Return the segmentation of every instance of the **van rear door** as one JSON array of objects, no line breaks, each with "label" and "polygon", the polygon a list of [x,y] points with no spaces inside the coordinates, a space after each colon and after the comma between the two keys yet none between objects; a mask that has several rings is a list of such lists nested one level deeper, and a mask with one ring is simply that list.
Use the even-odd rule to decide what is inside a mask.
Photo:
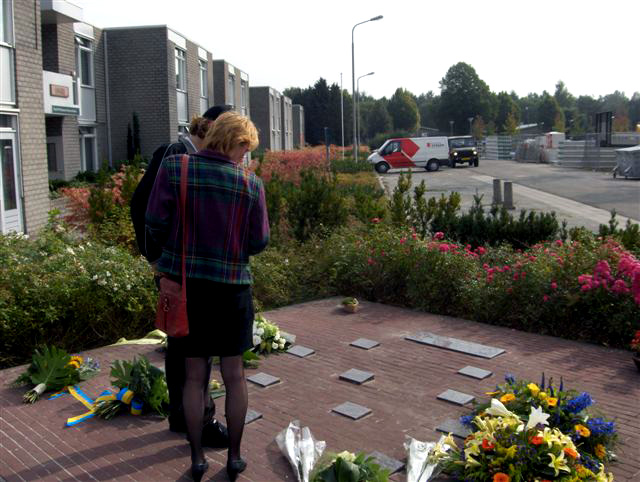
[{"label": "van rear door", "polygon": [[415,164],[413,158],[419,148],[411,139],[405,139],[399,139],[391,140],[380,153],[380,154],[389,164],[392,168],[415,167]]}]

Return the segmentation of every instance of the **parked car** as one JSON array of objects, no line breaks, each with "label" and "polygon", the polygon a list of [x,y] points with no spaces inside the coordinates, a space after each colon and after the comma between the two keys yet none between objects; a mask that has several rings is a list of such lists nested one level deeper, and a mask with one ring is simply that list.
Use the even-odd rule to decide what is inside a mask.
[{"label": "parked car", "polygon": [[456,136],[448,138],[449,150],[449,165],[455,169],[457,163],[458,164],[467,162],[470,166],[477,167],[479,164],[479,160],[478,151],[475,140],[472,136]]},{"label": "parked car", "polygon": [[386,140],[380,148],[372,153],[368,158],[368,162],[373,164],[377,172],[381,173],[385,173],[392,168],[402,168],[423,167],[429,171],[437,171],[441,165],[445,165],[449,163],[449,146],[447,137],[420,137],[418,138],[395,138]]}]

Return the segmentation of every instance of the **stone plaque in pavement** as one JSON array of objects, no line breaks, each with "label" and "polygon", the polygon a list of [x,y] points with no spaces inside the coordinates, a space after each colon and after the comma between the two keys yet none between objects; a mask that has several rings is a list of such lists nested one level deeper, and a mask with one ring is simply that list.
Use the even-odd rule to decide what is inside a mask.
[{"label": "stone plaque in pavement", "polygon": [[436,432],[437,431],[447,434],[451,433],[455,436],[463,439],[467,437],[471,433],[470,429],[461,424],[458,420],[451,419],[447,419],[436,428]]},{"label": "stone plaque in pavement", "polygon": [[351,346],[353,346],[367,350],[376,347],[380,345],[380,343],[376,341],[364,338],[360,338],[350,343]]},{"label": "stone plaque in pavement", "polygon": [[339,375],[340,379],[351,382],[357,384],[362,384],[374,378],[374,374],[373,373],[356,369],[351,369]]},{"label": "stone plaque in pavement", "polygon": [[433,346],[484,358],[491,359],[505,352],[504,349],[489,346],[467,341],[438,335],[428,332],[419,332],[414,335],[408,336],[405,339],[427,345]]},{"label": "stone plaque in pavement", "polygon": [[248,409],[246,415],[245,420],[245,424],[248,424],[261,418],[262,418],[262,414],[261,413],[251,409]]},{"label": "stone plaque in pavement", "polygon": [[470,377],[481,380],[486,378],[492,375],[492,372],[487,370],[471,366],[465,366],[464,368],[460,369],[457,373]]},{"label": "stone plaque in pavement", "polygon": [[376,463],[381,466],[381,468],[389,470],[389,476],[403,469],[405,465],[404,463],[398,460],[388,456],[378,451],[375,451],[367,455],[376,458]]},{"label": "stone plaque in pavement", "polygon": [[449,389],[437,396],[438,399],[450,402],[459,405],[464,405],[474,400],[474,396],[470,395],[460,392],[453,390]]},{"label": "stone plaque in pavement", "polygon": [[261,372],[246,378],[247,380],[264,388],[280,382],[280,379],[271,375]]},{"label": "stone plaque in pavement", "polygon": [[301,358],[304,358],[311,355],[315,353],[316,352],[312,349],[299,345],[294,345],[287,350],[287,353],[294,355]]},{"label": "stone plaque in pavement", "polygon": [[332,411],[339,414],[352,419],[357,420],[373,412],[369,408],[350,402],[346,402],[342,404],[333,408]]}]

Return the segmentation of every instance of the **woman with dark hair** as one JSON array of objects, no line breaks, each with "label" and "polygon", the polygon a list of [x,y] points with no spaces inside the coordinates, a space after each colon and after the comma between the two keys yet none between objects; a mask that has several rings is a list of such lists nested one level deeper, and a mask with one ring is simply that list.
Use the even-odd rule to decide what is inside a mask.
[{"label": "woman with dark hair", "polygon": [[[188,156],[187,202],[185,219],[187,228],[186,260],[189,333],[186,337],[168,339],[173,349],[184,356],[186,378],[183,390],[183,407],[191,453],[193,479],[199,481],[208,467],[201,442],[209,357],[220,356],[222,377],[226,388],[225,408],[229,438],[227,472],[232,481],[247,467],[240,450],[248,399],[242,357],[243,352],[252,346],[254,312],[251,291],[252,278],[249,266],[249,256],[261,252],[269,241],[269,228],[263,184],[257,176],[242,166],[244,155],[258,145],[257,129],[249,119],[234,112],[228,112],[221,115],[206,133],[202,150]],[[146,223],[149,235],[162,246],[162,254],[157,263],[157,271],[177,281],[181,281],[182,231],[185,224],[179,211],[180,176],[182,156],[171,156],[162,162],[147,206]]]}]

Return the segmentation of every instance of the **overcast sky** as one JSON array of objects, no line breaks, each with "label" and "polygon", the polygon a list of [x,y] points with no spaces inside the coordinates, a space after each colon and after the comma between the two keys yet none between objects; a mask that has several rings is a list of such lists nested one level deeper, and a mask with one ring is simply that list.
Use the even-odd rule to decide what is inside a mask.
[{"label": "overcast sky", "polygon": [[249,74],[251,86],[269,85],[281,91],[288,87],[308,87],[321,77],[339,85],[342,72],[344,89],[351,90],[351,29],[357,23],[382,14],[384,19],[358,26],[355,30],[355,77],[374,71],[375,75],[360,79],[360,89],[377,98],[391,96],[397,87],[403,87],[417,95],[432,90],[439,94],[439,82],[451,66],[460,61],[469,63],[494,92],[514,90],[519,95],[546,90],[552,93],[558,80],[563,80],[571,94],[601,96],[620,90],[630,96],[640,89],[640,41],[639,36],[640,0],[463,0],[408,1],[352,0],[248,0],[242,1],[196,0],[70,0],[82,8],[85,21],[101,28],[120,26],[165,24],[213,53],[214,59],[224,59]]}]

